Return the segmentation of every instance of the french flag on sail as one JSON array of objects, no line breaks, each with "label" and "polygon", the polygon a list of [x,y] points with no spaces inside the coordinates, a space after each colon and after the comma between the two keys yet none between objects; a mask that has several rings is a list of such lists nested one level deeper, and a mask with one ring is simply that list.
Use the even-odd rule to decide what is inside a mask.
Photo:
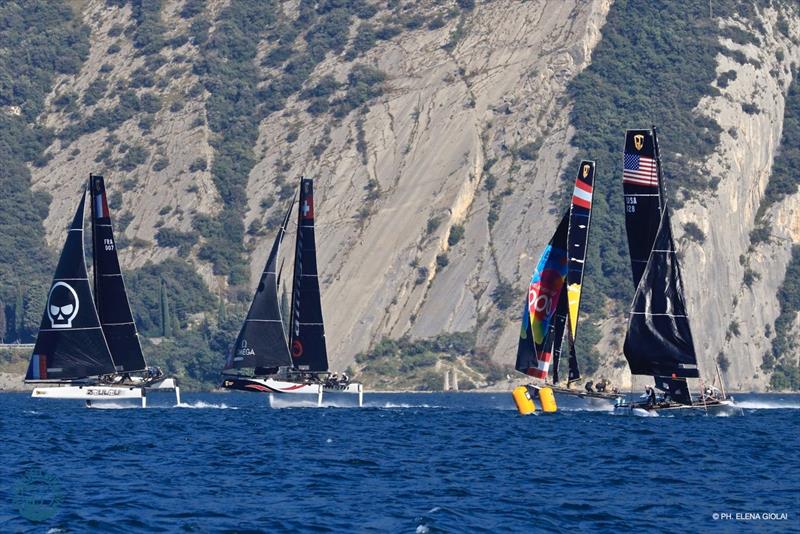
[{"label": "french flag on sail", "polygon": [[47,379],[47,359],[46,355],[42,354],[33,354],[30,364],[31,370],[30,374],[33,379]]},{"label": "french flag on sail", "polygon": [[104,188],[95,194],[95,213],[97,219],[105,218],[109,218],[110,215]]},{"label": "french flag on sail", "polygon": [[579,179],[575,184],[572,201],[573,205],[574,205],[588,209],[591,209],[593,187]]}]

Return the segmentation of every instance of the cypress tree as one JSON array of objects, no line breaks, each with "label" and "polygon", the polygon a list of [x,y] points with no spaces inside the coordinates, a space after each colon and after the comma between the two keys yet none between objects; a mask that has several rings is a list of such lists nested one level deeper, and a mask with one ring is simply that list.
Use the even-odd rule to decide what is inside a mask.
[{"label": "cypress tree", "polygon": [[171,319],[172,319],[169,307],[169,302],[165,284],[162,279],[161,288],[161,315],[162,337],[172,337]]},{"label": "cypress tree", "polygon": [[17,291],[14,309],[14,316],[16,335],[17,340],[22,340],[24,336],[24,330],[25,326],[24,321],[24,289],[20,286]]}]

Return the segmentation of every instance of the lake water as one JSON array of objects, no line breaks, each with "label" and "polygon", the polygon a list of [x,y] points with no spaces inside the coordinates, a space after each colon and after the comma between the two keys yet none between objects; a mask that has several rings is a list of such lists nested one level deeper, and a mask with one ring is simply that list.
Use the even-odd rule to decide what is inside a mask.
[{"label": "lake water", "polygon": [[171,407],[169,395],[151,395],[147,410],[111,405],[111,409],[86,409],[80,401],[48,401],[21,394],[0,394],[0,532],[468,532],[771,531],[800,532],[800,395],[739,395],[745,417],[619,417],[576,400],[561,400],[559,413],[519,417],[509,393],[366,394],[364,408],[304,407],[271,408],[263,394],[184,394],[182,407]]}]

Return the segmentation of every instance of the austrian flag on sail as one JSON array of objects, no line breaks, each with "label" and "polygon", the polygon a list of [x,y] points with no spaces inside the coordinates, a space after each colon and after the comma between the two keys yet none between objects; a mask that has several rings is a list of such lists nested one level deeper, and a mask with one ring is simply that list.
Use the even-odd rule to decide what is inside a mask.
[{"label": "austrian flag on sail", "polygon": [[592,190],[593,188],[591,183],[587,183],[579,179],[576,182],[574,189],[572,201],[573,205],[579,206],[586,209],[591,209],[592,197]]}]

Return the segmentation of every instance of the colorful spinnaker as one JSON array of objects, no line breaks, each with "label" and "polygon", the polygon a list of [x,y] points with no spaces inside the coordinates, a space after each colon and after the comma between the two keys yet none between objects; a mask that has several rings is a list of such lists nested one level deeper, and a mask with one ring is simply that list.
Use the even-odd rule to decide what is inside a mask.
[{"label": "colorful spinnaker", "polygon": [[567,236],[569,221],[569,210],[562,218],[556,231],[541,256],[531,279],[525,299],[516,365],[517,370],[534,377],[544,379],[548,377],[552,360],[551,346],[553,338],[551,328],[568,272],[567,245]]}]

